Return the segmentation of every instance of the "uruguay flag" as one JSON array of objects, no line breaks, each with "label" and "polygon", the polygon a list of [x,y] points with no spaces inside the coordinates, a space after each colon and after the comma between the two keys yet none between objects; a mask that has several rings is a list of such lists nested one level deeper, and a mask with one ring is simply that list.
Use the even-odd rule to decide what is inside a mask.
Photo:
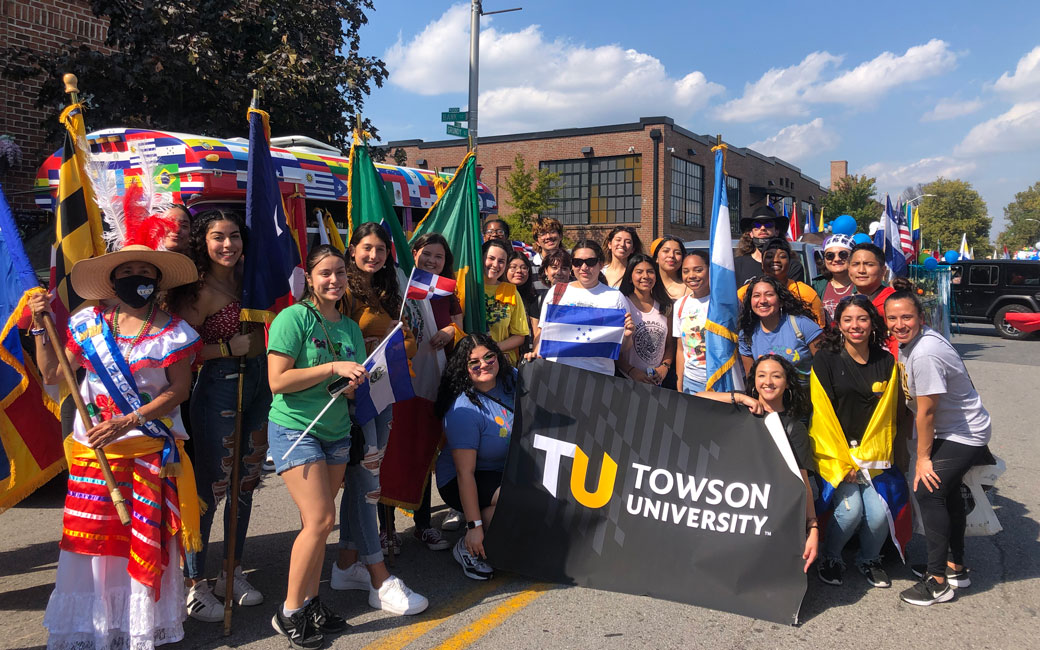
[{"label": "uruguay flag", "polygon": [[706,390],[722,392],[733,390],[743,390],[743,378],[742,365],[738,363],[737,344],[738,317],[740,305],[737,294],[731,233],[731,226],[724,169],[724,144],[713,148],[715,155],[715,173],[712,218],[710,231],[711,241],[710,283],[711,287],[708,312],[704,332],[706,351]]},{"label": "uruguay flag", "polygon": [[364,365],[369,375],[367,380],[358,387],[355,396],[355,415],[357,424],[362,425],[370,421],[393,403],[414,398],[402,324],[398,323],[394,329],[369,356]]},{"label": "uruguay flag", "polygon": [[899,223],[895,216],[889,196],[886,194],[886,207],[881,219],[881,223],[874,235],[874,244],[884,251],[886,263],[893,276],[905,277],[908,271],[908,267],[901,240]]},{"label": "uruguay flag", "polygon": [[591,357],[613,359],[618,358],[624,336],[626,310],[622,309],[587,307],[551,304],[546,306],[546,318],[542,321],[541,339],[539,355],[546,358],[581,357]]},{"label": "uruguay flag", "polygon": [[407,284],[406,299],[419,300],[426,300],[436,296],[448,296],[454,293],[457,282],[453,279],[433,274],[414,267]]}]

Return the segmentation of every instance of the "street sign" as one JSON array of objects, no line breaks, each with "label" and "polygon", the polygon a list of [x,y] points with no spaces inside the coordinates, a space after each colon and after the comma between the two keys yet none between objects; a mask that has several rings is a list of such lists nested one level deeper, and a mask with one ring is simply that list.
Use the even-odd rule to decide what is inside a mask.
[{"label": "street sign", "polygon": [[468,120],[468,111],[460,111],[454,108],[450,112],[441,112],[441,118],[442,122],[460,122]]},{"label": "street sign", "polygon": [[451,124],[446,124],[446,130],[447,134],[462,137],[468,137],[469,133],[467,128]]}]

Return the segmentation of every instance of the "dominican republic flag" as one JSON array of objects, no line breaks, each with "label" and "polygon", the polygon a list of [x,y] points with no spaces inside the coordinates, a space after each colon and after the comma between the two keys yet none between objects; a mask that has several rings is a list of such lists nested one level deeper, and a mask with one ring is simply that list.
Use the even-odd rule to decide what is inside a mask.
[{"label": "dominican republic flag", "polygon": [[364,365],[369,375],[368,380],[359,386],[355,395],[355,415],[357,424],[362,425],[370,421],[393,403],[414,398],[402,324],[399,323],[394,329],[369,356]]},{"label": "dominican republic flag", "polygon": [[522,241],[512,240],[511,243],[514,250],[523,253],[529,260],[533,259],[536,253],[532,246]]},{"label": "dominican republic flag", "polygon": [[907,275],[908,268],[900,237],[900,226],[889,197],[886,194],[886,207],[881,219],[881,224],[874,235],[874,244],[884,251],[886,263],[893,276],[903,277]]},{"label": "dominican republic flag", "polygon": [[448,296],[454,293],[456,285],[455,280],[414,268],[409,278],[406,294],[406,299],[419,300],[426,300],[436,296]]},{"label": "dominican republic flag", "polygon": [[626,310],[622,309],[570,306],[549,304],[546,308],[546,318],[542,322],[539,354],[545,358],[576,357],[618,358],[624,336]]},{"label": "dominican republic flag", "polygon": [[731,222],[724,170],[724,144],[714,148],[715,158],[715,171],[711,225],[710,274],[712,286],[704,332],[707,382],[706,389],[721,392],[733,390],[743,390],[743,367],[738,357],[737,338],[740,303],[737,297],[737,290],[731,233]]}]

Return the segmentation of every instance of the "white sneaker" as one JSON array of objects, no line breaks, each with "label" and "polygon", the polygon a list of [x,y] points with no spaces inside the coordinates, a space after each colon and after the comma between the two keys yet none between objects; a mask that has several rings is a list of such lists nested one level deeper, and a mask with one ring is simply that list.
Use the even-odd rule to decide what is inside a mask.
[{"label": "white sneaker", "polygon": [[[241,566],[235,568],[233,583],[234,602],[243,606],[253,606],[261,604],[264,600],[263,595],[248,582],[243,573]],[[217,579],[213,590],[215,595],[222,598],[226,597],[226,571],[222,571],[220,575]]]},{"label": "white sneaker", "polygon": [[367,591],[372,588],[370,575],[368,571],[360,561],[354,563],[346,569],[339,568],[338,563],[334,562],[331,573],[330,582],[330,587],[334,590],[358,590]]},{"label": "white sneaker", "polygon": [[266,472],[275,472],[276,468],[273,457],[269,454],[261,464],[261,469]]},{"label": "white sneaker", "polygon": [[213,594],[208,582],[203,580],[191,587],[187,595],[187,614],[197,620],[210,623],[222,621],[223,617],[224,606]]},{"label": "white sneaker", "polygon": [[379,589],[372,587],[369,592],[369,603],[371,607],[399,615],[412,615],[420,613],[427,609],[428,601],[425,597],[410,590],[403,581],[396,577],[391,575],[383,583]]},{"label": "white sneaker", "polygon": [[444,531],[457,531],[461,526],[463,519],[463,515],[461,512],[451,509],[441,524],[441,529]]},{"label": "white sneaker", "polygon": [[459,539],[453,548],[453,556],[458,563],[462,566],[465,576],[472,579],[481,581],[491,579],[494,574],[493,568],[482,559],[470,553],[465,545],[465,537]]}]

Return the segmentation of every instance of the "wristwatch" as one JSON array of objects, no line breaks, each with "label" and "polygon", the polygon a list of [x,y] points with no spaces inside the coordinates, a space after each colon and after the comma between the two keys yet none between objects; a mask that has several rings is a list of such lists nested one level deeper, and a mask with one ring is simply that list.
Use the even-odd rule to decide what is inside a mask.
[{"label": "wristwatch", "polygon": [[474,529],[478,527],[482,526],[482,520],[478,519],[473,521],[466,521],[466,529]]}]

